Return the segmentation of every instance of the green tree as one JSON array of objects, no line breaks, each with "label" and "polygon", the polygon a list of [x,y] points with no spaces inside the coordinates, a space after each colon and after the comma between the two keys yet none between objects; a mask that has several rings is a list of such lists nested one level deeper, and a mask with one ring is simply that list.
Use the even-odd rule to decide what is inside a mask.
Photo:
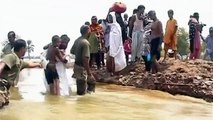
[{"label": "green tree", "polygon": [[27,40],[27,48],[28,58],[31,59],[31,54],[34,50],[34,45],[33,45],[31,40]]},{"label": "green tree", "polygon": [[189,49],[189,36],[188,38],[189,34],[190,33],[186,32],[185,28],[182,28],[182,27],[178,29],[177,36],[177,52],[182,56],[186,55],[190,52]]}]

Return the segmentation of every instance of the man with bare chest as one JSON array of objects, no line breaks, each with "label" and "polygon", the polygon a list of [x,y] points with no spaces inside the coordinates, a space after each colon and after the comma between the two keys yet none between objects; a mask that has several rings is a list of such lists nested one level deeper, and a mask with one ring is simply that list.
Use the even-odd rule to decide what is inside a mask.
[{"label": "man with bare chest", "polygon": [[149,11],[148,16],[149,14],[149,18],[153,20],[153,22],[151,28],[151,49],[152,65],[152,73],[155,73],[159,71],[160,67],[159,63],[157,62],[160,58],[160,52],[161,46],[163,35],[162,22],[157,19],[155,11]]},{"label": "man with bare chest", "polygon": [[65,63],[68,61],[64,58],[63,58],[61,53],[59,49],[60,43],[60,37],[56,35],[52,37],[52,44],[48,47],[47,56],[46,56],[48,61],[49,61],[47,65],[45,70],[45,74],[47,81],[47,82],[50,87],[50,93],[55,95],[59,95],[60,94],[59,89],[59,78],[58,73],[56,69],[56,65],[57,59],[58,59],[63,62]]}]

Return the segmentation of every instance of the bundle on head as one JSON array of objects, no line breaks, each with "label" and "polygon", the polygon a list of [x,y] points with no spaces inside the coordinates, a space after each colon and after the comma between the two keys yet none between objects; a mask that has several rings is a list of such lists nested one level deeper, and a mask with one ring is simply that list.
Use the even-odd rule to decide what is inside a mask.
[{"label": "bundle on head", "polygon": [[127,8],[125,4],[120,2],[116,2],[112,5],[111,10],[118,13],[124,13],[125,12]]}]

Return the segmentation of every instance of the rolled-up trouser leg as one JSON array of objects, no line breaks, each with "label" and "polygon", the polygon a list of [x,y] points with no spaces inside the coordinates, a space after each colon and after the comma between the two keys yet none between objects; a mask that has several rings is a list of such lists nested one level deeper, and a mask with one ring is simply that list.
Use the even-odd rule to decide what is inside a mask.
[{"label": "rolled-up trouser leg", "polygon": [[86,90],[87,86],[86,80],[82,79],[78,79],[76,80],[77,84],[77,94],[80,95],[85,95],[86,94]]}]

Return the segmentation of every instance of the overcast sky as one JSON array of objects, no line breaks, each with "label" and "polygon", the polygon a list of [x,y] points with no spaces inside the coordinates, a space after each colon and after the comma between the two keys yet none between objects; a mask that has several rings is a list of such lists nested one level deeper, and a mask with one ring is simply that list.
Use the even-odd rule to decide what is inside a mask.
[{"label": "overcast sky", "polygon": [[[7,33],[12,30],[16,32],[22,38],[26,40],[31,39],[36,47],[36,53],[39,54],[42,50],[43,45],[50,42],[52,36],[56,34],[58,35],[67,34],[71,39],[68,50],[70,49],[72,45],[74,40],[80,35],[79,31],[79,27],[86,21],[90,21],[91,16],[95,15],[99,18],[105,18],[106,15],[109,8],[116,0],[0,0],[0,40],[5,40],[7,37]],[[207,27],[204,28],[204,35],[208,35],[208,28],[213,25],[213,9],[212,11],[213,0],[203,0],[205,1],[197,0],[118,0],[124,2],[127,6],[127,12],[130,16],[132,14],[132,10],[140,4],[147,6],[145,12],[148,12],[150,10],[156,10],[157,15],[159,19],[163,22],[164,27],[167,20],[168,19],[167,12],[168,9],[173,9],[175,13],[174,17],[176,18],[180,27],[185,27],[188,31],[187,24],[190,15],[194,12],[200,12],[200,21],[207,24]]]}]

